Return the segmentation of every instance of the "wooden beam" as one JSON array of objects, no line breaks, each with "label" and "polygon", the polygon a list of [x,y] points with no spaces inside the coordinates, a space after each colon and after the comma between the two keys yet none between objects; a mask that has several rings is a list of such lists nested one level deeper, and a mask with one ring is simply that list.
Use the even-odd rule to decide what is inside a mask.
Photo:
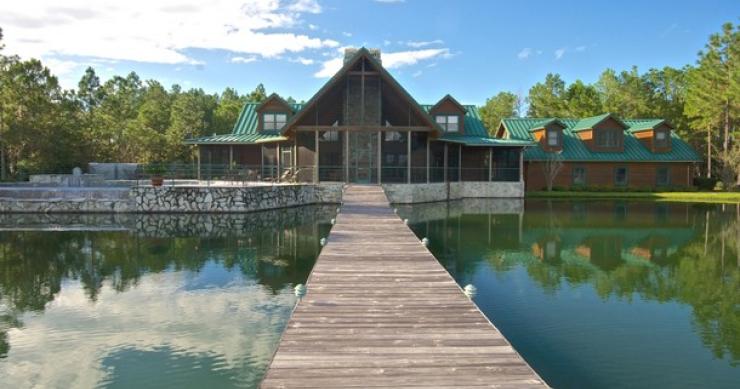
[{"label": "wooden beam", "polygon": [[370,71],[367,70],[363,71],[348,71],[347,74],[353,76],[379,76],[381,72],[375,71]]},{"label": "wooden beam", "polygon": [[420,126],[396,126],[386,127],[378,125],[372,125],[368,126],[358,125],[336,126],[313,126],[301,125],[294,128],[295,131],[338,131],[359,131],[376,132],[380,130],[385,131],[394,131],[405,132],[409,131],[418,132],[429,132],[432,130],[428,127]]}]

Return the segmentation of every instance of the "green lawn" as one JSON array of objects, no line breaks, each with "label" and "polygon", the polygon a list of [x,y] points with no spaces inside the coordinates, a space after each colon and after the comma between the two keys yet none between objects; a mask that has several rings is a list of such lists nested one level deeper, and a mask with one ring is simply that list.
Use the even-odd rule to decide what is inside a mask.
[{"label": "green lawn", "polygon": [[619,199],[621,198],[666,201],[708,202],[709,203],[740,203],[740,192],[598,192],[576,191],[535,191],[526,193],[526,198],[608,198]]}]

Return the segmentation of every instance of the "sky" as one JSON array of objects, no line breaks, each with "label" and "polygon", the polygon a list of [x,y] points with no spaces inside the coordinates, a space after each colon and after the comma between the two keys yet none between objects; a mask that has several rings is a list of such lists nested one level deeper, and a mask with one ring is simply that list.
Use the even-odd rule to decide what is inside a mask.
[{"label": "sky", "polygon": [[724,22],[739,23],[740,1],[703,0],[699,1],[567,1],[307,0],[119,0],[25,0],[0,2],[0,26],[4,33],[5,53],[43,60],[67,89],[75,87],[85,68],[91,65],[103,80],[134,71],[143,79],[155,79],[167,86],[178,83],[184,88],[199,87],[213,94],[229,86],[245,94],[262,82],[268,91],[307,101],[341,65],[344,47],[380,48],[384,67],[421,103],[434,103],[448,93],[464,104],[480,104],[500,91],[508,91],[525,96],[530,87],[550,73],[559,73],[565,81],[595,82],[606,67],[622,71],[636,65],[641,71],[668,66],[679,67],[694,63],[710,34],[718,32]]}]

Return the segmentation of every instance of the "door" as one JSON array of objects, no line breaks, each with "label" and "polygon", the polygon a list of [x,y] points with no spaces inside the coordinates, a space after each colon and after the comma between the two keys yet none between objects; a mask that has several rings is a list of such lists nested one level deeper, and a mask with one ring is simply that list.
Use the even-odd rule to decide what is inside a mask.
[{"label": "door", "polygon": [[377,174],[378,132],[366,132],[358,131],[349,133],[349,178],[350,182],[364,184],[377,183]]}]

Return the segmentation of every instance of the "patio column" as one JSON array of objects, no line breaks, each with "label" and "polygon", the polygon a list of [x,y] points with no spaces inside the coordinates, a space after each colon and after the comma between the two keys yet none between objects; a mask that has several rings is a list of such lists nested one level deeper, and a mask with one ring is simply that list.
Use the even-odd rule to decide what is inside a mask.
[{"label": "patio column", "polygon": [[378,184],[382,184],[382,149],[381,151],[382,143],[382,139],[383,133],[382,131],[378,131],[377,144],[377,160]]},{"label": "patio column", "polygon": [[430,138],[428,134],[427,133],[426,156],[426,182],[429,183],[430,181]]},{"label": "patio column", "polygon": [[461,182],[463,181],[462,176],[462,144],[459,144],[458,147],[458,179],[457,181]]},{"label": "patio column", "polygon": [[319,181],[319,134],[318,130],[314,130],[315,136],[315,145],[314,166],[313,179],[314,183],[318,183]]},{"label": "patio column", "polygon": [[280,144],[276,142],[276,161],[277,169],[276,167],[277,177],[277,182],[280,182],[282,172],[281,171],[281,151]]},{"label": "patio column", "polygon": [[407,183],[410,184],[411,182],[411,141],[412,137],[411,135],[411,131],[408,131],[407,134]]},{"label": "patio column", "polygon": [[524,181],[523,162],[523,155],[524,149],[522,148],[520,149],[519,168],[519,181],[522,182]]},{"label": "patio column", "polygon": [[493,175],[493,148],[491,148],[493,147],[489,148],[489,163],[488,176],[488,180],[489,182],[492,181]]},{"label": "patio column", "polygon": [[448,182],[448,143],[444,143],[444,164],[443,169],[444,173],[443,178],[444,176],[444,182]]},{"label": "patio column", "polygon": [[197,180],[199,180],[200,182],[201,176],[201,156],[202,150],[200,146],[198,146],[197,159],[197,166],[196,170],[197,174]]},{"label": "patio column", "polygon": [[349,134],[350,134],[349,130],[345,130],[347,131],[344,131],[344,161],[345,179],[345,183],[349,183],[349,173],[350,175],[349,168]]}]

